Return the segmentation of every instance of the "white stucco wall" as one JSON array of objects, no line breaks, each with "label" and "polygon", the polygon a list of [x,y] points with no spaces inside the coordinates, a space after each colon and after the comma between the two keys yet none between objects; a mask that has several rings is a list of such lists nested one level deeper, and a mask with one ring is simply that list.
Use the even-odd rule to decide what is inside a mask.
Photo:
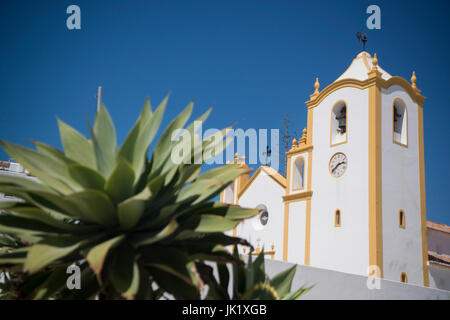
[{"label": "white stucco wall", "polygon": [[269,215],[268,223],[262,228],[259,222],[259,216],[243,221],[237,228],[237,236],[247,239],[256,248],[259,242],[261,248],[263,245],[266,251],[271,251],[271,245],[274,244],[275,252],[274,259],[282,260],[283,250],[283,236],[284,214],[284,209],[282,197],[285,193],[285,189],[275,181],[274,181],[263,169],[243,194],[239,200],[239,206],[255,208],[258,204],[263,204],[267,207]]},{"label": "white stucco wall", "polygon": [[450,291],[450,266],[448,265],[436,262],[429,262],[429,283],[430,287]]},{"label": "white stucco wall", "polygon": [[[368,89],[361,90],[353,87],[345,87],[334,92],[325,98],[313,111],[313,149],[312,180],[311,220],[310,265],[318,267],[365,275],[369,260],[368,223]],[[332,107],[338,100],[345,100],[347,105],[348,143],[330,147],[330,121]],[[342,152],[347,155],[348,165],[345,173],[339,178],[332,177],[328,169],[330,158],[337,152]],[[337,208],[341,210],[342,227],[334,227],[334,214]]]},{"label": "white stucco wall", "polygon": [[305,250],[306,216],[306,201],[300,201],[298,202],[293,202],[289,204],[289,214],[288,237],[288,254],[287,261],[293,263],[304,265],[305,254]]},{"label": "white stucco wall", "polygon": [[[386,279],[399,281],[401,272],[406,272],[408,279],[408,283],[423,285],[422,260],[421,224],[420,207],[420,181],[418,135],[418,106],[411,99],[404,89],[398,86],[394,86],[381,92],[382,163],[382,200],[383,272]],[[393,142],[393,115],[392,106],[395,98],[400,98],[405,102],[407,110],[408,136],[408,143],[406,147]],[[406,227],[399,228],[399,210],[404,210]]]}]

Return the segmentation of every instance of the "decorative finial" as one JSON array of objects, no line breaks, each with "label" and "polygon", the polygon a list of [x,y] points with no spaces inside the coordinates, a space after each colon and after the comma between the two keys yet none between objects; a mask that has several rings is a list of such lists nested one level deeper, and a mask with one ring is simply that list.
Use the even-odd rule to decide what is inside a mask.
[{"label": "decorative finial", "polygon": [[415,72],[414,70],[411,78],[411,80],[413,89],[417,89],[416,83],[417,79],[416,74],[415,76]]},{"label": "decorative finial", "polygon": [[227,160],[226,164],[230,164],[230,162],[231,161]]},{"label": "decorative finial", "polygon": [[292,141],[292,148],[296,148],[297,144],[297,139],[294,138]]},{"label": "decorative finial", "polygon": [[319,92],[320,84],[318,79],[317,77],[314,85],[315,90],[314,94],[319,94]]},{"label": "decorative finial", "polygon": [[272,242],[271,248],[273,252],[274,249],[274,244]]},{"label": "decorative finial", "polygon": [[236,162],[239,156],[238,153],[235,153],[234,161],[235,160]]},{"label": "decorative finial", "polygon": [[376,53],[375,52],[372,62],[373,66],[372,70],[377,70],[378,61]]},{"label": "decorative finial", "polygon": [[307,135],[307,130],[305,127],[302,132],[304,138],[305,137],[306,139]]}]

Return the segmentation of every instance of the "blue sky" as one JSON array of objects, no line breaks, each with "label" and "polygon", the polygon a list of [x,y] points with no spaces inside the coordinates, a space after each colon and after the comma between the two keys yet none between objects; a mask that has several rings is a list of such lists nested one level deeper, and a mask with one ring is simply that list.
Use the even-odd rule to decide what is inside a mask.
[{"label": "blue sky", "polygon": [[[195,114],[199,115],[214,103],[215,108],[206,126],[222,128],[234,123],[241,128],[279,128],[284,114],[288,112],[299,131],[306,126],[306,108],[304,103],[312,92],[315,76],[319,77],[322,89],[341,75],[361,48],[354,35],[358,31],[367,32],[369,39],[367,51],[376,52],[380,63],[389,73],[410,79],[412,70],[416,71],[419,87],[427,98],[424,105],[425,151],[428,219],[450,225],[450,202],[447,192],[450,188],[449,158],[450,154],[449,107],[448,103],[450,70],[448,37],[450,1],[263,1],[229,0],[199,1],[121,1],[107,0],[35,1],[1,0],[0,5],[0,109],[0,138],[22,144],[35,139],[60,147],[56,119],[56,115],[87,135],[85,116],[93,118],[96,102],[94,97],[98,84],[104,87],[104,101],[115,121],[120,143],[136,118],[148,94],[155,106],[171,90],[172,96],[165,117],[165,125],[195,97]],[[367,17],[365,10],[371,3],[381,6],[382,30],[367,30],[365,24]],[[81,30],[71,31],[66,28],[66,7],[75,3],[81,7]],[[8,159],[6,153],[1,149],[0,159]]]}]

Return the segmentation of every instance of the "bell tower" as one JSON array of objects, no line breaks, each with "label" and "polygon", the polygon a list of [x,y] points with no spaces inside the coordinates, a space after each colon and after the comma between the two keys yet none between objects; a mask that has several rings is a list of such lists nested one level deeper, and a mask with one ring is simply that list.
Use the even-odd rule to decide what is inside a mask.
[{"label": "bell tower", "polygon": [[[426,223],[423,123],[423,97],[416,84],[417,78],[414,72],[410,83],[403,78],[392,76],[379,66],[376,54],[372,57],[368,52],[361,52],[338,79],[320,91],[317,78],[314,92],[306,103],[308,109],[307,144],[309,153],[306,159],[310,164],[305,167],[312,172],[306,178],[310,201],[305,207],[305,234],[304,251],[305,263],[313,266],[364,275],[370,274],[397,281],[406,281],[420,285],[428,285]],[[298,170],[293,157],[287,154],[291,161],[288,182],[290,194],[295,193],[294,184]],[[297,214],[293,208],[286,214],[290,216]],[[293,226],[288,225],[288,235]],[[291,247],[291,240],[286,247]]]}]

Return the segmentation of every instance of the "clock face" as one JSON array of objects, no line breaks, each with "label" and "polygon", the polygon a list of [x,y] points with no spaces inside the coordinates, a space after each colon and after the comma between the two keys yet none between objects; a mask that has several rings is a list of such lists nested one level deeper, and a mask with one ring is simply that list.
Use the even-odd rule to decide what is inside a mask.
[{"label": "clock face", "polygon": [[339,177],[343,175],[346,170],[348,162],[347,157],[344,153],[339,152],[335,154],[334,154],[330,160],[329,165],[329,170],[331,175],[335,177]]}]

